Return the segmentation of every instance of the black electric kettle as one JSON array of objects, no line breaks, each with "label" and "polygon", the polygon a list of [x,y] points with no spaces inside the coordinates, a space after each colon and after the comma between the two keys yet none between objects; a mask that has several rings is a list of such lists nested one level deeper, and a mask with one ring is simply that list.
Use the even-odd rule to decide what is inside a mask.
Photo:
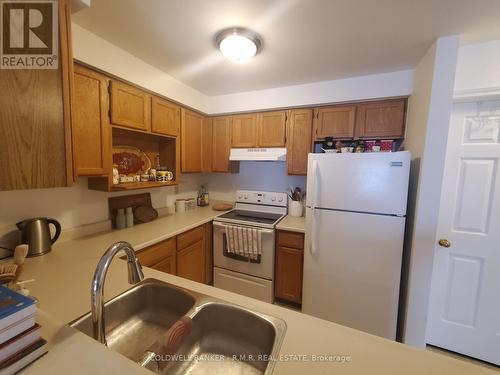
[{"label": "black electric kettle", "polygon": [[[21,232],[22,236],[22,244],[28,244],[28,252],[27,257],[32,257],[42,255],[50,251],[51,249],[51,245],[59,238],[61,231],[61,225],[57,220],[45,217],[28,219],[27,219],[17,223],[16,225]],[[55,233],[52,238],[51,235],[49,225],[53,224],[55,228]]]}]

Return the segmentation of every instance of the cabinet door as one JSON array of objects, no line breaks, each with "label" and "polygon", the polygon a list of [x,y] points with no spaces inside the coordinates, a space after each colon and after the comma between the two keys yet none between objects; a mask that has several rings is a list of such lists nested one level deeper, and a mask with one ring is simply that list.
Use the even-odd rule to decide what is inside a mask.
[{"label": "cabinet door", "polygon": [[312,144],[312,110],[306,109],[299,109],[290,111],[290,119],[288,124],[287,155],[287,173],[290,175],[307,175],[307,165],[308,153],[311,152]]},{"label": "cabinet door", "polygon": [[176,254],[175,252],[170,255],[166,257],[161,261],[158,263],[152,266],[153,269],[171,274],[176,275]]},{"label": "cabinet door", "polygon": [[236,147],[247,148],[257,147],[257,114],[244,114],[242,115],[237,115],[232,117],[232,147]]},{"label": "cabinet door", "polygon": [[211,118],[205,117],[203,121],[202,134],[202,173],[208,173],[212,172],[212,166],[213,144],[213,122]]},{"label": "cabinet door", "polygon": [[231,130],[232,118],[228,115],[223,117],[217,117],[213,118],[213,139],[212,166],[212,172],[229,172],[230,166],[229,156],[231,144]]},{"label": "cabinet door", "polygon": [[74,93],[72,101],[73,105],[73,117],[72,121],[73,133],[73,150],[76,162],[77,175],[84,176],[106,175],[110,173],[111,169],[111,131],[108,118],[109,105],[107,92],[109,80],[104,76],[81,66],[75,64],[74,69]]},{"label": "cabinet door", "polygon": [[284,147],[285,145],[286,129],[287,111],[274,111],[272,112],[264,112],[258,114],[258,147]]},{"label": "cabinet door", "polygon": [[303,250],[294,249],[280,246],[277,249],[275,292],[275,297],[296,303],[301,303],[302,296]]},{"label": "cabinet door", "polygon": [[356,106],[352,105],[348,106],[343,105],[339,106],[335,106],[318,108],[316,111],[315,126],[315,137],[318,141],[327,137],[333,137],[338,139],[353,138],[354,136],[354,131]]},{"label": "cabinet door", "polygon": [[205,251],[203,239],[185,248],[177,253],[177,275],[197,282],[204,283],[205,279],[205,257],[204,255]]},{"label": "cabinet door", "polygon": [[359,138],[387,138],[391,139],[404,137],[405,123],[405,117],[406,99],[392,100],[372,102],[358,105],[357,110],[356,133]]},{"label": "cabinet door", "polygon": [[60,187],[71,185],[74,180],[71,125],[71,88],[73,80],[73,62],[70,43],[71,33],[70,6],[68,1],[58,1],[59,27],[58,39],[53,40],[54,46],[58,43],[59,55],[57,69],[0,69],[0,171],[0,190],[30,189]]},{"label": "cabinet door", "polygon": [[203,240],[204,238],[204,229],[203,225],[201,225],[188,231],[182,233],[177,236],[177,247],[178,251],[182,250],[187,247],[195,243]]},{"label": "cabinet door", "polygon": [[181,111],[181,172],[202,172],[203,163],[202,156],[202,136],[203,116],[199,114],[182,108]]},{"label": "cabinet door", "polygon": [[174,237],[157,243],[142,250],[137,253],[137,258],[142,265],[146,267],[153,267],[164,260],[173,256],[175,257],[176,249],[176,238]]},{"label": "cabinet door", "polygon": [[180,106],[165,100],[152,96],[152,113],[151,129],[153,133],[177,137],[178,136],[180,127]]},{"label": "cabinet door", "polygon": [[111,123],[117,125],[140,130],[147,131],[151,130],[151,99],[150,95],[139,89],[117,81],[111,81]]}]

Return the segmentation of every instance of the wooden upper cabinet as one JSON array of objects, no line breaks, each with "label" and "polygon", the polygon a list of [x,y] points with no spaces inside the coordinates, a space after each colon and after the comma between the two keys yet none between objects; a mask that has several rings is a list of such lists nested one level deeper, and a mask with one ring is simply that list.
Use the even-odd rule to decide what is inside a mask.
[{"label": "wooden upper cabinet", "polygon": [[326,137],[333,137],[339,139],[345,138],[348,139],[354,137],[356,106],[354,105],[338,105],[334,106],[317,108],[315,111],[315,139],[320,140]]},{"label": "wooden upper cabinet", "polygon": [[145,131],[151,131],[151,97],[148,93],[136,88],[118,81],[111,81],[111,123],[117,125],[129,128]]},{"label": "wooden upper cabinet", "polygon": [[212,120],[213,137],[212,160],[212,172],[230,172],[230,163],[229,158],[231,143],[231,130],[232,120],[231,116],[225,116],[221,117],[214,117]]},{"label": "wooden upper cabinet", "polygon": [[176,137],[179,133],[180,129],[180,106],[166,100],[153,96],[151,100],[151,131],[158,134]]},{"label": "wooden upper cabinet", "polygon": [[396,138],[403,138],[405,129],[405,119],[406,99],[399,99],[397,100],[388,100],[364,103],[357,106],[356,136],[360,138],[387,138],[391,139]]},{"label": "wooden upper cabinet", "polygon": [[307,169],[308,153],[310,153],[312,148],[312,120],[313,114],[311,109],[298,109],[290,111],[290,119],[288,123],[288,128],[287,132],[288,136],[287,143],[287,174],[292,175],[307,175]]},{"label": "wooden upper cabinet", "polygon": [[203,168],[202,146],[203,142],[202,138],[203,134],[203,116],[195,112],[182,108],[181,111],[181,172],[202,172]]},{"label": "wooden upper cabinet", "polygon": [[257,147],[285,147],[286,137],[286,131],[287,111],[274,111],[272,112],[263,112],[258,114],[258,138]]},{"label": "wooden upper cabinet", "polygon": [[0,69],[0,133],[1,137],[0,156],[0,190],[30,189],[60,187],[71,185],[74,181],[71,124],[71,88],[73,80],[73,62],[70,42],[71,34],[70,3],[62,0],[57,3],[59,17],[57,38],[53,42],[54,46],[58,44],[59,55],[57,69]]},{"label": "wooden upper cabinet", "polygon": [[212,165],[213,143],[213,132],[212,119],[208,117],[203,118],[202,135],[202,173],[208,173],[212,172]]},{"label": "wooden upper cabinet", "polygon": [[251,114],[245,114],[232,116],[232,147],[248,148],[257,147],[257,114],[253,113]]},{"label": "wooden upper cabinet", "polygon": [[77,175],[86,176],[110,174],[111,169],[111,131],[108,114],[109,109],[108,92],[108,86],[109,80],[105,76],[83,67],[79,65],[74,65],[74,94],[72,99],[73,107],[72,129],[73,131],[73,151],[75,156]]}]

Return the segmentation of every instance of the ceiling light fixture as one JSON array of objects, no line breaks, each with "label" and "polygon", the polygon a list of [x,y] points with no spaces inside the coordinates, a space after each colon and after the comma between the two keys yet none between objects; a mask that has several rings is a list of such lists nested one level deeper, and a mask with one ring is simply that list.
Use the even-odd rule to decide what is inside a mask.
[{"label": "ceiling light fixture", "polygon": [[223,55],[231,61],[240,63],[247,62],[261,50],[262,45],[261,40],[257,33],[256,33],[251,30],[243,28],[231,28],[220,31],[216,36],[216,44]]}]

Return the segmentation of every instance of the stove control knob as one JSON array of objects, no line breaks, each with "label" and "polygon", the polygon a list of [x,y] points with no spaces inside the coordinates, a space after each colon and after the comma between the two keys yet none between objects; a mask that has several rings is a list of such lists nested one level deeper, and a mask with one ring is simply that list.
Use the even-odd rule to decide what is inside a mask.
[{"label": "stove control knob", "polygon": [[244,194],[244,199],[247,200],[248,200],[249,197],[248,194]]},{"label": "stove control knob", "polygon": [[243,195],[242,194],[238,194],[237,199],[239,200],[243,199]]},{"label": "stove control knob", "polygon": [[273,195],[271,198],[271,201],[274,202],[276,201],[276,196]]},{"label": "stove control knob", "polygon": [[281,195],[278,199],[278,202],[283,202],[283,198]]}]

